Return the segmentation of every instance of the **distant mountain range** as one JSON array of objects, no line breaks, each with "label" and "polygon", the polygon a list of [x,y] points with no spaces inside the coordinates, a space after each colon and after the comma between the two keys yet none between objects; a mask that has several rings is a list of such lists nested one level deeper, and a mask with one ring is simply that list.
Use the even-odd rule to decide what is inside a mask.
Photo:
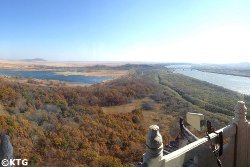
[{"label": "distant mountain range", "polygon": [[40,58],[35,58],[31,59],[21,59],[21,61],[30,62],[34,62],[43,61],[41,62],[47,61],[47,60]]}]

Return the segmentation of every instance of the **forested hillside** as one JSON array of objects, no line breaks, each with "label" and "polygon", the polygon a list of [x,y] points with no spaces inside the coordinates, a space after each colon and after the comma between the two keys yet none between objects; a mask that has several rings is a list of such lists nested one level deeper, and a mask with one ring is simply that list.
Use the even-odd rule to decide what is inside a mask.
[{"label": "forested hillside", "polygon": [[78,87],[74,88],[70,87],[43,87],[38,85],[26,84],[22,84],[15,82],[1,81],[0,86],[1,118],[1,130],[9,134],[14,147],[14,153],[16,158],[26,158],[39,166],[43,164],[60,166],[61,165],[69,165],[83,164],[91,166],[121,166],[121,164],[128,164],[139,160],[144,146],[140,144],[144,142],[145,128],[137,121],[143,115],[139,112],[112,115],[104,114],[100,107],[124,104],[138,98],[142,98],[149,94],[155,89],[155,85],[141,78],[132,75],[127,77],[104,84],[98,84],[91,87]]}]

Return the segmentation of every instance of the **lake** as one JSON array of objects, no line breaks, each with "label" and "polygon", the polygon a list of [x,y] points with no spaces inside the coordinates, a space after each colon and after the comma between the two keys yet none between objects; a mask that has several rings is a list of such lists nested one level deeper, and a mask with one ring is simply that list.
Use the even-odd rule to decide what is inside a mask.
[{"label": "lake", "polygon": [[189,68],[182,68],[170,66],[167,66],[167,68],[170,68],[174,70],[174,73],[178,73],[191,77],[204,81],[220,86],[224,87],[224,88],[239,92],[240,93],[250,95],[250,78],[246,77],[236,76],[221,74],[212,73],[208,72],[204,72],[196,70]]},{"label": "lake", "polygon": [[111,80],[112,78],[107,76],[107,77],[88,76],[76,75],[59,75],[55,73],[57,71],[32,71],[6,70],[0,70],[0,75],[17,76],[17,77],[30,78],[40,79],[47,80],[57,80],[67,82],[77,83],[84,84],[90,84],[101,83],[102,81]]}]

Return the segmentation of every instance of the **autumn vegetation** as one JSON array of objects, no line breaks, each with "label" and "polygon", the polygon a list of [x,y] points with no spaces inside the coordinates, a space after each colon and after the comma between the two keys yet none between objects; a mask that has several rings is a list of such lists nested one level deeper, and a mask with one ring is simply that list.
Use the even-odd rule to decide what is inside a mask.
[{"label": "autumn vegetation", "polygon": [[26,158],[30,160],[30,164],[38,166],[48,165],[55,166],[74,166],[80,164],[84,166],[113,166],[115,167],[132,164],[140,159],[143,148],[144,136],[146,132],[139,120],[143,117],[141,112],[135,112],[120,114],[104,114],[101,108],[103,106],[110,106],[119,105],[131,102],[135,99],[139,99],[149,95],[154,90],[155,85],[144,79],[131,74],[130,76],[121,78],[110,82],[106,84],[97,84],[90,87],[47,87],[31,84],[23,84],[16,82],[0,81],[0,103],[2,107],[1,122],[1,129],[3,133],[8,133],[11,137],[14,149],[15,158]]},{"label": "autumn vegetation", "polygon": [[[222,127],[230,121],[232,114],[233,107],[237,100],[244,98],[248,100],[249,98],[231,91],[180,75],[169,72],[161,67],[155,66],[135,66],[134,71],[126,76],[108,82],[85,87],[51,86],[38,85],[32,82],[27,83],[11,82],[1,79],[0,84],[0,132],[9,134],[14,148],[14,154],[15,158],[28,158],[30,166],[98,166],[105,167],[134,166],[137,162],[141,160],[144,149],[145,137],[147,130],[147,126],[154,123],[159,125],[165,142],[166,143],[173,139],[178,133],[178,116],[185,116],[185,112],[200,112],[205,114],[207,118],[212,119],[216,127]],[[134,100],[143,100],[140,107],[135,107],[131,112],[117,113],[104,113],[101,107],[109,107],[132,103]]]}]

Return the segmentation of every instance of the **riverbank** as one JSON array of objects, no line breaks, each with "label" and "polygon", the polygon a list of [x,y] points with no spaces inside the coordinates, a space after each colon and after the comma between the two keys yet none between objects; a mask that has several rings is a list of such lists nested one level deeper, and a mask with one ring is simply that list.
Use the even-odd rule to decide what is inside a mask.
[{"label": "riverbank", "polygon": [[198,68],[193,68],[191,69],[195,69],[199,71],[212,73],[221,74],[236,76],[249,77],[250,77],[250,69],[238,70],[240,69],[236,70],[238,69],[214,69]]},{"label": "riverbank", "polygon": [[0,75],[0,80],[5,81],[11,82],[14,83],[26,84],[32,86],[38,85],[44,87],[87,87],[93,85],[91,84],[87,84],[67,82],[56,80],[49,80],[41,79],[27,78],[23,78],[12,76]]},{"label": "riverbank", "polygon": [[[124,65],[124,63],[118,62],[63,62],[41,61],[18,61],[0,60],[0,73],[5,79],[9,79],[14,80],[21,83],[32,83],[44,85],[49,86],[53,85],[60,86],[66,86],[64,85],[73,86],[88,86],[92,84],[99,83],[103,83],[113,79],[116,79],[128,75],[132,72],[129,66]],[[118,66],[121,64],[125,66]]]},{"label": "riverbank", "polygon": [[222,74],[208,72],[204,72],[199,70],[193,69],[187,69],[183,70],[178,69],[174,70],[174,73],[178,73],[181,74],[204,81],[223,87],[230,90],[238,92],[243,94],[250,95],[250,86],[249,88],[250,83],[250,79],[247,77],[237,76]]}]

